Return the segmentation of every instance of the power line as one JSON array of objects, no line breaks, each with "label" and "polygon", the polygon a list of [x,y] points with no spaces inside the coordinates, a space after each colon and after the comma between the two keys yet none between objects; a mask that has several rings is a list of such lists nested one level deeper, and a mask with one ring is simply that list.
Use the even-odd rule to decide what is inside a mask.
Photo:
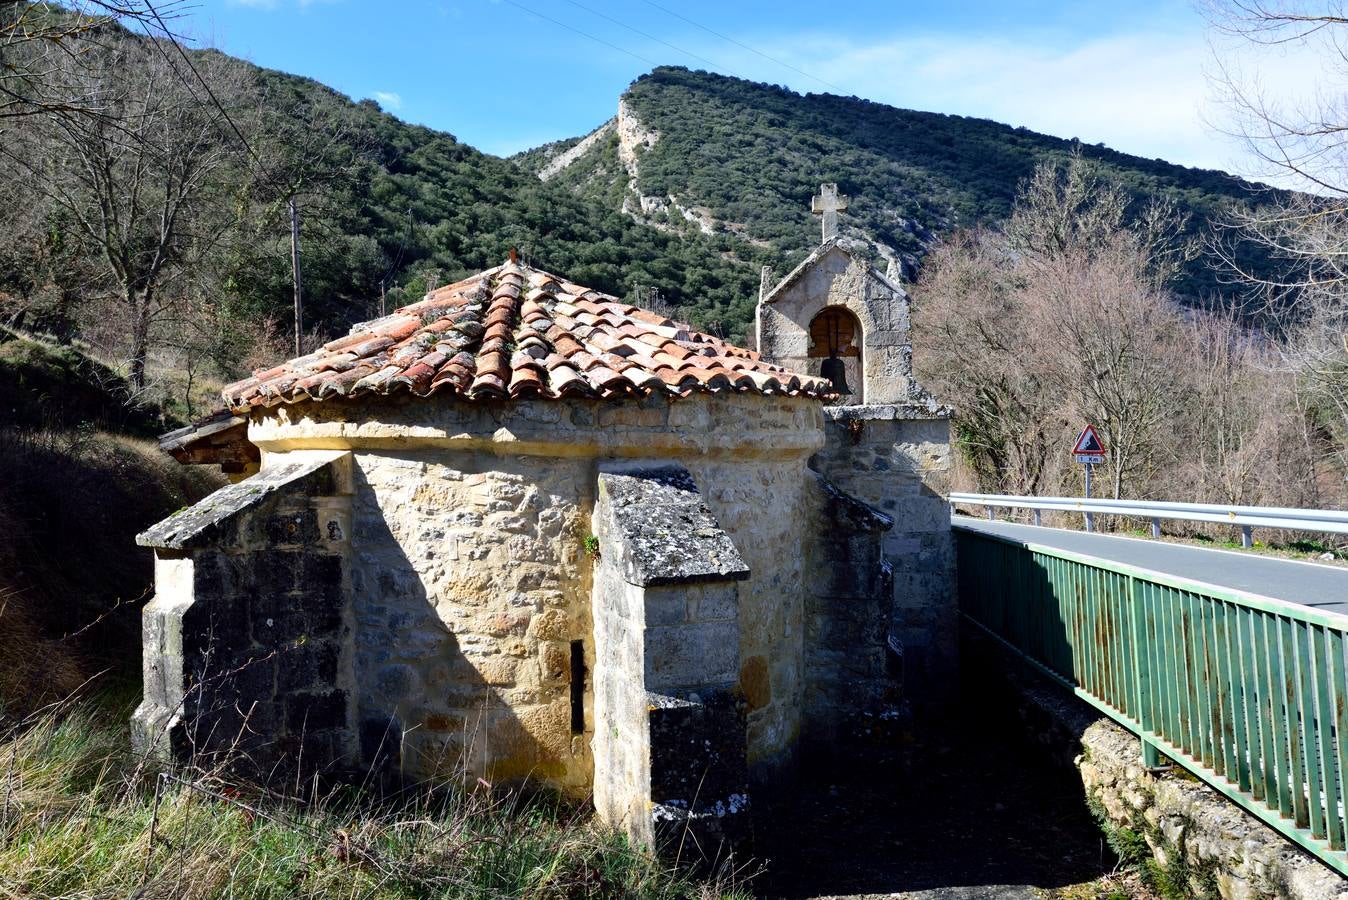
[{"label": "power line", "polygon": [[[207,95],[240,141],[255,165],[262,169],[261,161],[243,134],[214,93],[209,84],[196,68],[184,51],[176,36],[169,29],[151,0],[142,0],[144,5],[169,41],[205,91]],[[152,40],[162,55],[166,56],[157,41]]]},{"label": "power line", "polygon": [[644,0],[647,4],[706,32],[755,54],[776,64],[784,67],[833,89],[840,92],[844,89],[783,61],[778,59],[726,35],[720,33],[650,0]]},{"label": "power line", "polygon": [[651,66],[659,66],[660,64],[641,55],[631,51],[553,18],[540,13],[513,0],[504,0],[502,1],[539,18],[550,22],[560,27],[635,58]]},{"label": "power line", "polygon": [[701,61],[715,68],[722,68],[716,62],[673,44],[660,38],[626,24],[606,14],[574,0],[566,0],[571,4],[594,15],[607,20],[623,28],[647,39],[655,41],[680,53]]}]

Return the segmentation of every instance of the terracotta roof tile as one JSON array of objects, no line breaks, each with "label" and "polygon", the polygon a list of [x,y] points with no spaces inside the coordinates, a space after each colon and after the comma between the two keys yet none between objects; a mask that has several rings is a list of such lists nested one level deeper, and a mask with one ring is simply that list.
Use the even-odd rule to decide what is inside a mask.
[{"label": "terracotta roof tile", "polygon": [[328,342],[318,351],[261,371],[224,389],[225,400],[234,410],[292,402],[408,391],[419,397],[441,392],[473,399],[617,395],[663,393],[681,396],[696,392],[731,391],[832,397],[828,380],[795,374],[765,362],[755,353],[549,273],[510,262],[442,288],[381,318],[355,326],[347,336]]}]

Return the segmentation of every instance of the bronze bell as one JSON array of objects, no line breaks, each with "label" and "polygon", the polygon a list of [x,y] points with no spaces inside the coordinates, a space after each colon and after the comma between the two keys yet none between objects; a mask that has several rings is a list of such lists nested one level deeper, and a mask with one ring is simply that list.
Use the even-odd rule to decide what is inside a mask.
[{"label": "bronze bell", "polygon": [[821,376],[829,380],[832,384],[834,390],[841,394],[851,394],[852,392],[846,381],[846,374],[844,361],[835,355],[831,355],[824,359],[821,365]]}]

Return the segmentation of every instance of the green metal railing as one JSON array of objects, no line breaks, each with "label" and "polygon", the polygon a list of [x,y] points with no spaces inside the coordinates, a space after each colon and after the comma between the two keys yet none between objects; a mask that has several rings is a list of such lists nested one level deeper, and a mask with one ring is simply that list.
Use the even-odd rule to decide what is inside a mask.
[{"label": "green metal railing", "polygon": [[1348,774],[1348,682],[1344,676],[1347,617],[1065,551],[956,528],[959,594],[963,617],[1141,737],[1143,760],[1153,766],[1165,755],[1339,872],[1348,875],[1344,803]]}]

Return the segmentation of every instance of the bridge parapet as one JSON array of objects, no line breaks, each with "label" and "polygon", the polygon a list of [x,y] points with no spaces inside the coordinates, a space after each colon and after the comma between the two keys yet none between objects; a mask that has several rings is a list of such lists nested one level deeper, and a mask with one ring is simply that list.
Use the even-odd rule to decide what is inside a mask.
[{"label": "bridge parapet", "polygon": [[1162,754],[1342,874],[1348,875],[1348,855],[1345,851],[1345,790],[1348,780],[1348,660],[1345,656],[1348,617],[1023,541],[971,531],[956,525],[957,577],[962,617],[1140,737],[1144,763],[1157,766]]}]

